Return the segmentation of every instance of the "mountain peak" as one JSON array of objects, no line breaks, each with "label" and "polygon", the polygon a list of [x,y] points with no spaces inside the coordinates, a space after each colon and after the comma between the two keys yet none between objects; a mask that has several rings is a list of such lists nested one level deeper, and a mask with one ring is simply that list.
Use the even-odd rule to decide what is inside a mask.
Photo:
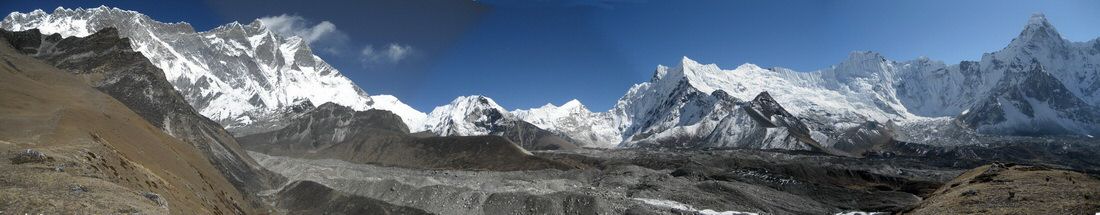
[{"label": "mountain peak", "polygon": [[1036,13],[1030,17],[1027,24],[1018,36],[1010,44],[1010,46],[1024,47],[1027,46],[1059,46],[1064,44],[1063,40],[1055,28],[1047,19],[1043,13]]},{"label": "mountain peak", "polygon": [[459,135],[465,136],[470,135],[487,135],[501,119],[514,117],[502,107],[498,105],[490,98],[479,95],[459,96],[449,104],[437,107],[429,114],[423,126],[422,130],[433,132],[442,136]]},{"label": "mountain peak", "polygon": [[695,65],[699,65],[699,63],[697,61],[693,60],[686,56],[682,56],[681,62],[681,66]]},{"label": "mountain peak", "polygon": [[584,106],[580,101],[576,99],[573,99],[569,101],[560,106],[562,108],[571,108],[569,109],[576,108],[583,108]]},{"label": "mountain peak", "polygon": [[849,53],[849,55],[845,62],[858,62],[872,60],[877,61],[881,61],[886,59],[880,53],[872,51],[854,51]]},{"label": "mountain peak", "polygon": [[[471,111],[486,108],[499,110],[503,112],[508,112],[504,108],[499,105],[492,99],[488,97],[480,95],[472,95],[468,96],[460,96],[453,100],[450,104],[446,105],[454,109],[461,109],[467,111]],[[435,112],[433,109],[433,113]]]},{"label": "mountain peak", "polygon": [[832,76],[834,76],[839,80],[846,81],[849,79],[859,77],[867,77],[873,74],[884,72],[887,68],[888,60],[879,53],[871,51],[852,51],[846,59],[837,65],[833,66],[830,72]]},{"label": "mountain peak", "polygon": [[1029,18],[1028,26],[1029,25],[1050,25],[1045,16],[1043,13],[1033,13]]}]

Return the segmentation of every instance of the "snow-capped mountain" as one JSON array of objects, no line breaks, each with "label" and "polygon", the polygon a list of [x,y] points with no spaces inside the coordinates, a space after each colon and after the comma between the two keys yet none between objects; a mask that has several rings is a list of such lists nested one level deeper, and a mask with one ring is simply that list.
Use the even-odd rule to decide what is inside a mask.
[{"label": "snow-capped mountain", "polygon": [[[831,109],[841,117],[866,118],[858,113],[842,111],[856,110],[851,103],[843,103],[844,107],[833,107],[837,103],[820,103],[827,100],[796,100],[793,95],[825,97],[840,97],[839,93],[833,92],[816,85],[805,85],[799,83],[813,83],[815,77],[794,73],[773,72],[748,63],[733,70],[723,70],[712,64],[704,65],[684,57],[678,67],[659,66],[651,80],[631,88],[610,111],[612,123],[622,131],[622,146],[645,145],[669,145],[725,147],[778,148],[805,150],[811,147],[803,146],[802,142],[817,142],[810,137],[811,130],[783,108],[772,108],[772,112],[761,109],[766,106],[779,107],[781,103],[795,104],[804,112],[808,110]],[[786,131],[788,127],[800,127],[798,132],[808,138],[797,140],[787,138]],[[791,126],[778,126],[771,122],[773,116],[785,117]],[[773,97],[765,92],[782,91],[783,97]],[[775,144],[782,142],[792,144]],[[779,127],[784,129],[768,129]]]},{"label": "snow-capped mountain", "polygon": [[558,131],[562,134],[582,143],[586,146],[593,147],[613,147],[621,142],[621,136],[615,126],[611,124],[610,116],[605,112],[594,113],[589,110],[579,101],[574,99],[558,106],[549,103],[538,108],[511,111],[514,115],[541,128],[553,131]]},{"label": "snow-capped mountain", "polygon": [[[64,37],[86,36],[106,27],[117,28],[121,36],[130,39],[133,49],[142,53],[164,72],[174,87],[184,95],[189,103],[204,115],[228,127],[237,127],[270,120],[281,116],[285,109],[308,101],[313,104],[332,102],[359,110],[370,109],[374,103],[371,97],[338,71],[313,53],[306,41],[297,36],[286,37],[272,32],[258,20],[246,25],[234,22],[207,31],[197,32],[187,23],[161,23],[137,12],[102,6],[89,9],[72,9],[58,8],[51,13],[38,10],[27,13],[12,12],[0,24],[0,28],[17,31],[37,28],[45,34],[57,33]],[[409,118],[406,123],[416,123],[421,119],[412,108],[394,99],[385,103],[381,108],[401,113],[415,113],[404,118]]]},{"label": "snow-capped mountain", "polygon": [[482,96],[463,96],[455,99],[449,104],[437,107],[428,116],[421,129],[413,129],[420,130],[429,131],[441,136],[463,136],[488,135],[491,131],[514,118],[510,113],[490,98]]},{"label": "snow-capped mountain", "polygon": [[[762,68],[752,64],[744,64],[732,70],[724,70],[712,64],[701,64],[685,57],[674,67],[659,66],[650,81],[633,86],[608,113],[563,114],[551,106],[515,112],[543,128],[586,141],[619,139],[625,145],[654,140],[698,141],[705,137],[712,141],[744,134],[733,127],[723,127],[722,118],[741,114],[734,107],[761,92],[767,92],[794,117],[803,120],[813,139],[825,146],[841,143],[847,146],[865,144],[858,141],[885,142],[883,135],[867,133],[888,133],[920,138],[906,141],[941,140],[927,136],[943,128],[968,137],[966,143],[974,143],[972,134],[957,130],[960,125],[968,125],[980,133],[1004,135],[1098,135],[1100,96],[1100,38],[1083,43],[1064,40],[1042,14],[1031,16],[1024,30],[1004,50],[984,55],[981,61],[965,61],[952,65],[924,58],[907,61],[892,61],[875,52],[853,52],[845,61],[826,69],[810,72],[798,72],[783,68]],[[619,132],[600,132],[597,138],[582,138],[591,134],[580,134],[565,122],[585,122],[590,125],[611,125]],[[952,123],[948,117],[959,117],[964,123]],[[714,131],[719,128],[727,129],[726,133]],[[723,123],[736,121],[732,118]]]},{"label": "snow-capped mountain", "polygon": [[1086,42],[1071,42],[1063,38],[1041,13],[1031,16],[1023,31],[1002,50],[983,55],[980,61],[968,61],[938,69],[926,74],[909,74],[912,83],[904,86],[903,100],[918,113],[928,116],[959,116],[966,124],[982,133],[1008,135],[1100,135],[1100,118],[1095,110],[1100,104],[1100,38]]},{"label": "snow-capped mountain", "polygon": [[1009,72],[985,99],[981,100],[973,107],[959,117],[964,123],[984,133],[1015,135],[1050,135],[1071,134],[1100,135],[1100,107],[1088,103],[1072,94],[1073,90],[1068,89],[1063,83],[1047,72],[1039,62],[1032,62],[1027,68],[1016,64],[1008,66],[1021,70]]},{"label": "snow-capped mountain", "polygon": [[634,85],[607,112],[592,112],[575,100],[562,104],[509,112],[485,96],[460,97],[426,115],[388,95],[370,96],[316,55],[302,38],[277,36],[259,20],[246,25],[232,23],[199,33],[186,23],[162,23],[136,12],[103,7],[90,9],[57,9],[50,13],[39,10],[28,13],[11,13],[0,24],[0,28],[11,30],[39,29],[44,33],[57,33],[64,37],[88,35],[100,29],[112,27],[166,74],[169,81],[198,112],[228,127],[246,127],[276,121],[316,105],[331,102],[357,110],[380,109],[397,113],[412,132],[424,131],[443,136],[502,135],[526,147],[570,148],[573,142],[592,147],[626,146],[656,144],[815,150],[819,147],[862,145],[852,140],[883,140],[884,136],[866,132],[898,134],[920,142],[939,129],[950,129],[956,133],[971,135],[960,128],[1001,135],[1100,135],[1100,85],[1100,38],[1085,42],[1073,42],[1063,39],[1043,15],[1032,15],[1021,34],[1002,50],[983,55],[980,61],[965,61],[951,65],[925,58],[896,62],[874,52],[852,52],[847,59],[834,66],[813,72],[799,72],[784,68],[764,68],[747,63],[730,70],[684,58],[675,66],[658,66],[651,80]]},{"label": "snow-capped mountain", "polygon": [[490,98],[483,96],[463,96],[455,99],[449,104],[437,107],[429,114],[422,128],[417,130],[426,131],[441,136],[463,136],[494,135],[504,137],[516,143],[529,150],[544,149],[564,149],[577,147],[572,141],[567,140],[565,136],[552,133],[522,120],[506,110]]}]

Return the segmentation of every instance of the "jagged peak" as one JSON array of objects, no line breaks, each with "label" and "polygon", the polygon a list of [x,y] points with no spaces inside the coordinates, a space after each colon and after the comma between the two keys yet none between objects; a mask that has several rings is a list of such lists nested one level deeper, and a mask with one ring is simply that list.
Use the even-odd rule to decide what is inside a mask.
[{"label": "jagged peak", "polygon": [[[109,19],[113,22],[137,22],[143,25],[147,22],[172,26],[185,33],[191,33],[195,32],[194,27],[189,23],[181,21],[177,22],[162,22],[154,20],[150,17],[139,12],[101,5],[101,6],[93,8],[76,8],[72,9],[63,7],[57,7],[50,14],[41,9],[37,9],[28,13],[12,12],[2,22],[20,23],[24,19],[30,19],[49,20],[52,22],[72,22],[63,24],[68,24],[70,29],[77,29],[89,26],[88,23],[72,21],[75,20],[92,21],[92,19]],[[86,36],[94,32],[94,28],[92,31],[53,32],[60,33],[65,37],[74,36]]]},{"label": "jagged peak", "polygon": [[718,64],[705,64],[699,63],[699,62],[689,58],[687,56],[683,56],[680,63],[679,68],[680,70],[697,69],[695,68],[706,70],[722,70],[716,65]]},{"label": "jagged peak", "polygon": [[768,91],[762,91],[750,102],[750,106],[755,109],[761,114],[765,117],[770,117],[775,115],[788,116],[794,116],[785,110],[779,102],[772,97]]},{"label": "jagged peak", "polygon": [[238,21],[234,21],[217,27],[216,26],[215,30],[235,30],[244,31],[245,29],[243,25],[239,22]]},{"label": "jagged peak", "polygon": [[838,64],[831,67],[829,73],[834,77],[842,81],[854,77],[865,77],[871,74],[885,72],[888,68],[890,61],[885,58],[882,54],[871,51],[854,51],[849,53],[848,57],[843,61]]},{"label": "jagged peak", "polygon": [[[125,13],[133,15],[142,14],[136,11],[122,9],[115,7],[109,7],[104,5],[100,5],[100,6],[92,8],[82,8],[80,7],[71,9],[60,6],[54,9],[52,13],[56,14],[61,13],[85,12],[100,13],[108,12],[109,13]],[[36,13],[40,13],[45,14],[45,11],[38,9],[31,12],[32,14]]]},{"label": "jagged peak", "polygon": [[698,62],[686,56],[682,56],[680,63],[681,66],[688,66],[701,65]]},{"label": "jagged peak", "polygon": [[1009,47],[1022,47],[1032,45],[1039,45],[1044,44],[1058,46],[1064,44],[1063,39],[1056,29],[1042,13],[1035,13],[1029,18],[1028,22],[1018,36],[1010,43]]},{"label": "jagged peak", "polygon": [[722,70],[715,64],[703,64],[684,56],[681,60],[680,66],[669,69],[665,69],[669,71],[665,73],[665,76],[675,75],[680,76],[691,76],[700,75],[696,73],[708,73],[721,72]]},{"label": "jagged peak", "polygon": [[1050,25],[1048,21],[1043,13],[1033,13],[1029,18],[1028,26],[1035,25],[1039,25],[1048,26]]},{"label": "jagged peak", "polygon": [[465,108],[482,107],[486,107],[494,109],[498,109],[503,111],[505,110],[492,99],[488,97],[481,95],[471,95],[467,96],[462,96],[458,97],[446,106],[451,106],[451,108]]},{"label": "jagged peak", "polygon": [[853,63],[871,61],[885,61],[886,59],[884,56],[877,52],[871,51],[853,51],[849,53],[848,58],[842,63]]}]

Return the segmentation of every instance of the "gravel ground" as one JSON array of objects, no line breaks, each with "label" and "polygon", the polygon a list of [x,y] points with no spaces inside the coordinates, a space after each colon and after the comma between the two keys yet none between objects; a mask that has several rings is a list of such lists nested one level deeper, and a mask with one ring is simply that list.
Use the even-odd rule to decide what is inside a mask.
[{"label": "gravel ground", "polygon": [[[314,181],[343,192],[441,214],[682,214],[703,213],[752,214],[830,214],[846,211],[899,211],[917,204],[921,199],[915,194],[900,191],[907,184],[920,184],[920,180],[894,177],[902,173],[916,175],[909,178],[947,180],[959,171],[926,170],[922,172],[903,166],[871,163],[851,164],[848,169],[832,169],[848,160],[841,158],[754,151],[692,152],[624,150],[571,150],[536,153],[541,156],[557,160],[567,159],[593,166],[589,168],[566,170],[492,171],[426,170],[359,164],[330,159],[318,160],[271,156],[255,152],[249,154],[263,166],[286,177],[291,181],[303,180]],[[861,168],[894,173],[890,176],[859,170]],[[940,184],[932,183],[927,185],[933,190]],[[808,174],[831,175],[816,178]],[[894,168],[882,170],[885,165]]]}]

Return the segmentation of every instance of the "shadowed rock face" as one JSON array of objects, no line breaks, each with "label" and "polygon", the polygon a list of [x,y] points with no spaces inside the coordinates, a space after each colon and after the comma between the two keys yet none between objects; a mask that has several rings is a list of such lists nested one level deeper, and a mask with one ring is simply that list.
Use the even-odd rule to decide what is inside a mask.
[{"label": "shadowed rock face", "polygon": [[776,127],[782,127],[786,129],[788,134],[788,138],[801,143],[809,147],[811,151],[825,152],[826,150],[815,140],[811,137],[810,130],[806,124],[800,119],[789,112],[780,105],[767,91],[759,93],[746,107],[746,110],[750,112],[757,112],[761,114]]},{"label": "shadowed rock face", "polygon": [[408,133],[408,129],[398,116],[388,111],[378,110],[356,111],[349,108],[331,103],[327,103],[292,120],[290,124],[278,130],[241,137],[239,140],[246,149],[274,155],[316,159],[338,159],[351,162],[415,168],[439,169],[516,170],[541,169],[567,169],[571,167],[562,163],[536,157],[506,138],[498,136],[417,137]]},{"label": "shadowed rock face", "polygon": [[1070,134],[1077,134],[1100,135],[1100,107],[1090,104],[1075,96],[1071,92],[1063,83],[1051,74],[1037,61],[1032,61],[1030,66],[1026,67],[1019,65],[1009,65],[1010,72],[989,95],[966,113],[959,116],[959,120],[983,133],[1035,136]]},{"label": "shadowed rock face", "polygon": [[885,124],[872,121],[868,121],[858,126],[850,128],[839,134],[833,146],[834,149],[854,155],[861,155],[870,151],[874,151],[882,149],[898,142],[894,138],[894,127],[891,121]]},{"label": "shadowed rock face", "polygon": [[42,35],[36,30],[17,32],[0,31],[0,35],[21,52],[44,61],[81,78],[88,84],[118,100],[153,125],[170,135],[196,147],[243,193],[254,193],[270,188],[272,184],[278,184],[281,179],[276,175],[259,167],[253,159],[243,152],[236,140],[217,123],[203,116],[193,109],[165,78],[165,74],[141,54],[132,50],[128,39],[120,38],[118,32],[113,28],[106,28],[87,37],[70,37],[62,39],[59,35]]},{"label": "shadowed rock face", "polygon": [[282,189],[277,195],[276,206],[287,211],[290,214],[400,214],[404,215],[431,214],[419,209],[409,207],[397,206],[378,200],[361,196],[351,195],[335,190],[313,181],[295,181]]}]

